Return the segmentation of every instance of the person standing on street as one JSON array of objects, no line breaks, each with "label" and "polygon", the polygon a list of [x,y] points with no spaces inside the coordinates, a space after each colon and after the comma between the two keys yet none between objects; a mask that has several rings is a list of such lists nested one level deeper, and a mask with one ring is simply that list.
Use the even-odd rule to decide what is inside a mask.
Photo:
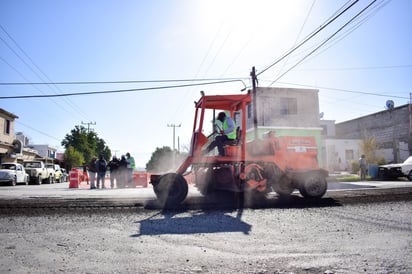
[{"label": "person standing on street", "polygon": [[96,164],[96,158],[94,155],[88,165],[89,176],[90,182],[90,189],[96,189],[95,183],[96,171],[97,173]]},{"label": "person standing on street", "polygon": [[118,176],[116,179],[117,187],[119,188],[123,188],[126,186],[127,178],[127,161],[125,155],[122,155],[120,161],[119,160]]},{"label": "person standing on street", "polygon": [[108,163],[108,167],[110,171],[110,186],[113,190],[114,186],[114,182],[116,178],[116,185],[120,184],[119,183],[117,178],[118,178],[119,160],[116,156],[113,156],[111,161]]},{"label": "person standing on street", "polygon": [[104,190],[105,186],[105,177],[107,168],[107,164],[106,159],[105,161],[102,154],[101,156],[100,154],[99,159],[96,163],[97,175],[97,188],[99,189],[100,184],[100,180],[102,183],[102,187]]},{"label": "person standing on street", "polygon": [[360,160],[359,158],[360,173],[361,181],[367,180],[366,179],[367,166],[367,162],[365,156],[365,155],[362,154]]},{"label": "person standing on street", "polygon": [[126,153],[127,166],[127,170],[128,174],[127,181],[128,187],[132,187],[133,183],[133,172],[136,167],[135,165],[135,161],[133,157],[131,156],[129,152]]}]

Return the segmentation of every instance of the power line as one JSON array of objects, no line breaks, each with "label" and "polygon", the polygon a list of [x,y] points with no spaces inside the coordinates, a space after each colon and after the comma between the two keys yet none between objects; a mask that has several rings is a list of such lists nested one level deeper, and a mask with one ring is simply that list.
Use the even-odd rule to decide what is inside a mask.
[{"label": "power line", "polygon": [[43,135],[58,141],[60,142],[61,140],[55,137],[48,134],[37,129],[32,127],[20,122],[21,121],[16,121],[16,123],[20,124],[30,129]]},{"label": "power line", "polygon": [[329,47],[324,47],[324,49],[311,56],[310,58],[306,59],[306,61],[307,61],[316,57],[335,45],[355,30],[357,29],[363,24],[371,17],[375,14],[381,9],[388,4],[391,0],[387,0],[385,3],[385,0],[380,3],[376,5],[377,6],[370,10],[369,14],[365,14],[364,18],[358,20],[359,22],[355,25],[348,29],[343,33],[339,36],[337,36],[331,40],[326,43],[331,45],[327,46]]},{"label": "power line", "polygon": [[326,39],[314,49],[306,55],[294,65],[275,79],[270,85],[270,86],[274,83],[281,78],[291,70],[297,66],[306,59],[319,49],[324,45],[330,40],[347,26],[350,24],[358,17],[364,12],[378,0],[373,0],[373,1],[353,17],[336,31],[330,36]]},{"label": "power line", "polygon": [[84,85],[105,84],[126,84],[149,83],[159,83],[182,82],[195,82],[218,81],[227,81],[231,80],[236,81],[248,80],[250,78],[244,77],[239,77],[237,78],[213,78],[191,79],[170,79],[148,80],[130,80],[108,81],[75,81],[53,82],[0,82],[0,85]]},{"label": "power line", "polygon": [[331,19],[325,23],[316,30],[314,31],[301,42],[297,45],[285,53],[285,54],[270,65],[257,74],[256,76],[260,75],[271,68],[277,64],[292,53],[298,49],[302,46],[319,33],[334,21],[356,4],[359,0],[356,0],[347,7],[345,8],[335,16]]},{"label": "power line", "polygon": [[232,80],[218,81],[204,83],[190,84],[179,85],[151,87],[142,88],[128,89],[117,90],[95,91],[86,92],[72,93],[53,94],[39,95],[28,95],[6,96],[1,96],[0,99],[18,99],[37,98],[60,97],[72,96],[89,95],[105,94],[114,93],[123,93],[141,91],[156,90],[165,89],[178,88],[196,86],[219,84],[234,82],[241,82],[244,86],[243,90],[247,88],[243,81],[241,79]]},{"label": "power line", "polygon": [[[299,31],[293,44],[295,47],[298,42],[298,38],[299,39],[304,28],[310,15],[315,4],[316,0],[313,0],[310,8]],[[279,75],[281,73],[284,68],[290,57],[290,55],[288,55],[287,59],[285,61],[279,71]]]},{"label": "power line", "polygon": [[388,94],[368,92],[352,90],[345,89],[335,88],[320,86],[315,86],[303,84],[299,84],[287,82],[276,82],[280,84],[299,86],[304,87],[314,88],[318,89],[331,90],[343,92],[359,94],[377,96],[390,98],[405,99],[409,99],[409,97],[397,96],[392,94]]},{"label": "power line", "polygon": [[[30,62],[47,80],[51,81],[44,71],[43,72],[40,68],[26,52],[17,42],[6,30],[0,23],[0,28],[7,36],[20,51]],[[0,38],[7,47],[26,65],[39,79],[43,81],[42,77],[34,70],[32,66],[25,61],[1,36]],[[69,99],[64,98],[67,104],[71,106],[75,111],[76,109],[76,113],[77,113],[82,110]],[[69,113],[71,113],[69,111],[65,109],[66,108],[57,102],[52,100],[52,102]],[[13,68],[18,74],[22,76],[23,80],[24,79],[26,78],[19,72],[9,64],[6,62],[9,66]],[[59,89],[58,88],[57,85],[55,88]],[[42,94],[43,92],[39,90]]]},{"label": "power line", "polygon": [[371,70],[390,69],[395,69],[412,68],[412,65],[387,65],[385,66],[373,66],[357,67],[353,67],[333,68],[313,68],[297,69],[300,71],[344,71],[367,70]]}]

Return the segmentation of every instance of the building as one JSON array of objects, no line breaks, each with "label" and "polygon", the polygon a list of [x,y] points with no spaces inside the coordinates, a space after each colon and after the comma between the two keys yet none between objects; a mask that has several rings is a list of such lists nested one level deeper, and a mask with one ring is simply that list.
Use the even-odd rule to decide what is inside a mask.
[{"label": "building", "polygon": [[336,124],[336,137],[340,139],[358,139],[362,140],[366,137],[374,137],[378,146],[376,153],[376,157],[383,157],[388,162],[402,162],[412,154],[412,119],[411,104],[407,104],[401,106],[392,108],[348,121]]},{"label": "building", "polygon": [[15,161],[14,159],[20,155],[21,155],[22,144],[14,139],[14,120],[19,117],[5,110],[0,108],[0,162],[9,161]]},{"label": "building", "polygon": [[[315,137],[318,147],[318,159],[321,166],[323,161],[322,152],[322,141],[321,136],[322,128],[320,125],[318,90],[314,89],[278,88],[256,87],[257,120],[258,122],[257,126],[258,136],[262,136],[269,131],[274,131],[277,136],[311,136]],[[249,104],[247,111],[247,139],[253,139],[254,122],[253,121],[253,104]]]},{"label": "building", "polygon": [[15,138],[14,129],[14,120],[19,118],[15,115],[5,110],[0,108],[0,163],[5,162],[12,161],[10,162],[22,161],[26,159],[32,159],[39,156],[35,150],[28,148],[24,148],[24,142],[19,139]]},{"label": "building", "polygon": [[56,158],[57,148],[52,147],[46,144],[41,145],[39,144],[34,144],[32,145],[28,145],[28,147],[32,149],[37,151],[40,156],[44,158],[50,158],[54,159]]},{"label": "building", "polygon": [[336,171],[351,171],[351,165],[353,161],[357,161],[361,154],[361,148],[360,144],[362,140],[360,139],[341,139],[336,136],[336,126],[334,120],[320,120],[320,124],[322,128],[322,153],[324,166],[322,167],[332,173]]}]

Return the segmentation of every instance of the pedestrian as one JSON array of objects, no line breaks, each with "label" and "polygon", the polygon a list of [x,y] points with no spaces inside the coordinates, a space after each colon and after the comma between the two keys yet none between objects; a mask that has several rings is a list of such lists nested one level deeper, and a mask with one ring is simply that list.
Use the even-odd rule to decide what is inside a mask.
[{"label": "pedestrian", "polygon": [[99,190],[100,182],[101,180],[102,185],[102,189],[105,189],[105,178],[107,167],[107,163],[105,159],[104,161],[103,155],[99,155],[99,159],[96,163],[97,175],[97,187]]},{"label": "pedestrian", "polygon": [[367,162],[364,154],[362,154],[360,160],[359,158],[360,173],[360,177],[361,181],[362,181],[366,180],[367,164]]},{"label": "pedestrian", "polygon": [[110,172],[110,186],[113,190],[114,186],[114,182],[116,179],[116,185],[118,185],[118,178],[117,180],[118,175],[119,163],[120,162],[118,158],[115,156],[113,156],[111,161],[108,163],[108,167]]},{"label": "pedestrian", "polygon": [[219,155],[221,156],[225,156],[224,146],[226,142],[236,140],[236,127],[234,122],[230,117],[226,116],[226,112],[220,112],[218,115],[217,120],[218,120],[222,123],[222,127],[221,128],[216,125],[218,127],[217,132],[221,134],[217,136],[216,136],[215,140],[211,142],[204,152],[203,151],[203,155],[208,153],[216,147],[218,148]]},{"label": "pedestrian", "polygon": [[119,160],[118,174],[117,172],[118,177],[116,179],[117,186],[120,188],[124,188],[126,186],[127,178],[127,161],[125,155],[122,155],[120,161]]},{"label": "pedestrian", "polygon": [[90,189],[96,189],[95,183],[96,171],[97,173],[96,164],[96,158],[97,157],[93,156],[88,165],[89,176],[90,184]]},{"label": "pedestrian", "polygon": [[133,157],[131,156],[129,152],[126,153],[127,167],[127,175],[128,173],[127,181],[128,187],[132,187],[133,185],[133,171],[134,171],[136,167],[135,165],[135,161]]},{"label": "pedestrian", "polygon": [[83,168],[83,180],[81,181],[86,181],[87,183],[87,185],[89,185],[89,181],[88,170],[87,172],[88,167],[86,163],[84,163]]}]

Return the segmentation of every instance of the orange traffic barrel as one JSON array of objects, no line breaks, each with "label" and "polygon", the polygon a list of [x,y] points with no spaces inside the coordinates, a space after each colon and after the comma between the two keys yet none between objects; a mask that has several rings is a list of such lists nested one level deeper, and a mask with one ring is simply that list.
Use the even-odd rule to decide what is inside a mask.
[{"label": "orange traffic barrel", "polygon": [[69,173],[69,188],[78,188],[79,186],[79,182],[80,178],[79,173],[77,169],[72,169]]}]

